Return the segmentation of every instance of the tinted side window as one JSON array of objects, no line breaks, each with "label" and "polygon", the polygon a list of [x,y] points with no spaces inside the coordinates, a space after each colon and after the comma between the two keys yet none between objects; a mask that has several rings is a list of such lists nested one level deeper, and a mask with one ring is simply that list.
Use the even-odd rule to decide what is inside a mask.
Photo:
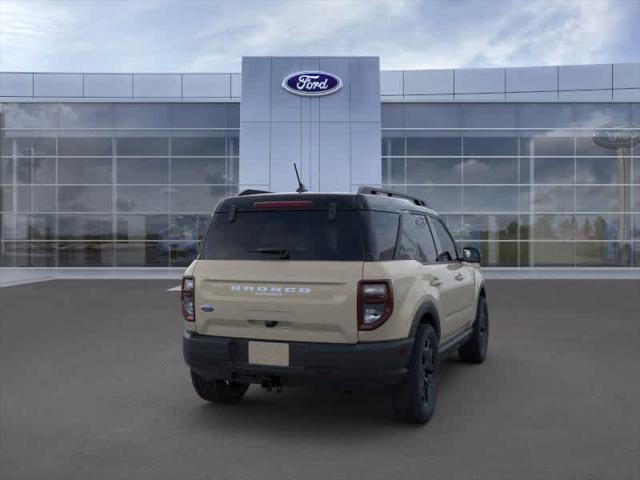
[{"label": "tinted side window", "polygon": [[396,259],[401,260],[416,260],[422,263],[432,262],[435,261],[436,251],[430,231],[425,216],[414,214],[403,214],[401,221],[401,225],[396,253]]},{"label": "tinted side window", "polygon": [[367,224],[369,261],[378,261],[393,260],[397,237],[399,217],[397,213],[374,211],[364,212]]},{"label": "tinted side window", "polygon": [[453,240],[444,226],[441,221],[430,217],[429,222],[434,235],[437,239],[438,243],[438,255],[448,255],[448,260],[441,260],[444,261],[452,261],[457,259],[458,257],[454,241]]}]

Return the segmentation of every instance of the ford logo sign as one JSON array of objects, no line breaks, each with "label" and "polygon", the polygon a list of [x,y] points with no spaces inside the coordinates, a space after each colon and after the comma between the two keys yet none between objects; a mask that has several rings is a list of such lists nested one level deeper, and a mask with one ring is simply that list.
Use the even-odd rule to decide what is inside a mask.
[{"label": "ford logo sign", "polygon": [[595,144],[608,149],[629,148],[640,143],[640,127],[631,123],[625,122],[612,122],[604,125],[595,131],[592,138]]},{"label": "ford logo sign", "polygon": [[288,76],[283,80],[282,87],[289,92],[297,95],[306,96],[321,96],[330,94],[339,90],[342,86],[342,80],[337,76],[330,73],[318,71],[305,71],[294,73]]}]

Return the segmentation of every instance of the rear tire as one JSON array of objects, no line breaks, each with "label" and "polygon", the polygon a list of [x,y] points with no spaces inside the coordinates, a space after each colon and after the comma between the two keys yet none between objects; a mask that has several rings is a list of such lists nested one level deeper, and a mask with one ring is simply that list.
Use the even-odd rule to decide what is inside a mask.
[{"label": "rear tire", "polygon": [[399,418],[413,423],[424,424],[430,420],[434,412],[437,399],[436,369],[438,356],[438,337],[432,326],[424,324],[420,326],[416,334],[406,382],[393,395],[394,414]]},{"label": "rear tire", "polygon": [[230,382],[216,379],[210,380],[204,378],[191,370],[191,378],[193,386],[197,394],[205,400],[216,403],[223,404],[235,404],[239,402],[247,391],[249,384],[236,382]]},{"label": "rear tire", "polygon": [[483,363],[487,355],[489,335],[489,320],[487,303],[485,297],[479,297],[478,307],[475,320],[473,326],[473,333],[467,342],[459,348],[458,352],[461,360],[465,362],[478,364]]}]

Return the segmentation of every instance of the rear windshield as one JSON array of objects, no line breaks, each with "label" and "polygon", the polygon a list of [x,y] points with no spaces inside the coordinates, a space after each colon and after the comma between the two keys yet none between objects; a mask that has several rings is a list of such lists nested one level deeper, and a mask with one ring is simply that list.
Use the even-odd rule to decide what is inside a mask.
[{"label": "rear windshield", "polygon": [[234,220],[230,221],[228,212],[215,213],[204,243],[200,258],[207,260],[293,260],[360,261],[364,259],[362,234],[358,211],[339,211],[333,220],[329,220],[328,211],[280,211],[238,212]]}]

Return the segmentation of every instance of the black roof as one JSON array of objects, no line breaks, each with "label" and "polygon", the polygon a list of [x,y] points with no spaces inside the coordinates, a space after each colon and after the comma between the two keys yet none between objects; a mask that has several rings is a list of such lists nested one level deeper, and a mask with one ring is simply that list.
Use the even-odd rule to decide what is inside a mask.
[{"label": "black roof", "polygon": [[220,201],[215,210],[217,212],[229,212],[232,208],[238,211],[256,211],[256,203],[264,202],[295,201],[311,201],[313,210],[328,210],[331,204],[336,204],[337,210],[373,210],[395,212],[399,213],[408,210],[438,215],[435,211],[425,206],[423,201],[412,197],[398,196],[399,194],[395,196],[388,196],[391,192],[375,189],[376,194],[366,192],[362,190],[358,193],[319,193],[315,192],[295,193],[275,193],[267,192],[263,193],[245,192],[238,196],[228,197]]}]

